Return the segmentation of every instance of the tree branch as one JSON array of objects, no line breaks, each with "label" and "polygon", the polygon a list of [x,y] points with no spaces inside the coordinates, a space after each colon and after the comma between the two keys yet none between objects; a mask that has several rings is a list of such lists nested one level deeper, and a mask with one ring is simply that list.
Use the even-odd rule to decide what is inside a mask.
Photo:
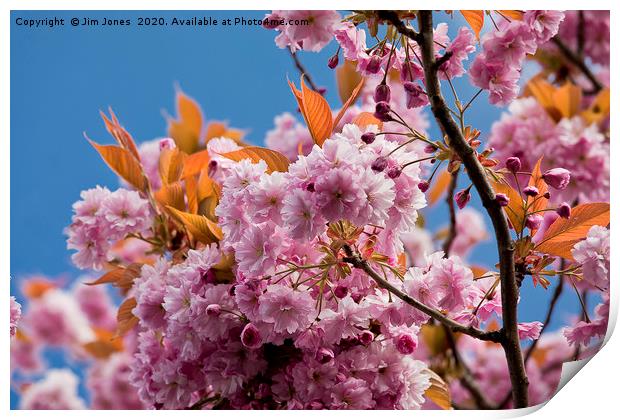
[{"label": "tree branch", "polygon": [[502,305],[502,315],[504,325],[502,329],[503,337],[501,343],[506,355],[516,408],[526,407],[528,403],[528,380],[525,370],[518,335],[517,325],[518,321],[517,312],[517,306],[519,290],[515,280],[514,249],[507,221],[502,209],[495,199],[495,194],[486,177],[485,170],[478,160],[473,149],[468,144],[459,128],[450,115],[449,110],[442,95],[435,65],[432,11],[418,11],[420,48],[422,52],[422,58],[425,75],[426,89],[431,105],[432,112],[442,130],[448,137],[451,148],[458,154],[462,161],[472,182],[479,194],[483,205],[492,221],[494,227],[499,257]]},{"label": "tree branch", "polygon": [[387,21],[393,25],[397,30],[398,32],[415,41],[417,41],[419,36],[420,35],[411,28],[405,25],[404,21],[401,21],[398,15],[395,11],[385,10],[381,10],[376,12],[379,19]]},{"label": "tree branch", "polygon": [[480,340],[500,343],[502,339],[502,334],[498,331],[493,331],[487,332],[474,327],[461,324],[447,317],[439,311],[428,306],[408,295],[388,282],[371,267],[368,262],[364,259],[349,246],[345,244],[344,248],[346,255],[343,261],[350,264],[354,267],[362,270],[376,282],[381,287],[387,290],[411,306],[441,323],[453,331],[469,335]]},{"label": "tree branch", "polygon": [[299,59],[299,58],[296,53],[288,49],[289,52],[293,60],[296,67],[299,72],[305,79],[310,86],[315,92],[319,92],[318,88],[313,81],[310,75],[303,65]]},{"label": "tree branch", "polygon": [[453,242],[456,237],[457,233],[456,224],[456,215],[454,199],[454,194],[457,186],[459,173],[458,171],[451,174],[451,178],[449,186],[447,192],[446,200],[449,210],[450,223],[448,235],[443,244],[442,248],[446,257],[449,255]]},{"label": "tree branch", "polygon": [[565,58],[579,69],[590,82],[592,85],[592,92],[595,94],[599,92],[603,89],[603,85],[592,72],[583,59],[574,52],[557,36],[552,38],[552,42],[556,45]]}]

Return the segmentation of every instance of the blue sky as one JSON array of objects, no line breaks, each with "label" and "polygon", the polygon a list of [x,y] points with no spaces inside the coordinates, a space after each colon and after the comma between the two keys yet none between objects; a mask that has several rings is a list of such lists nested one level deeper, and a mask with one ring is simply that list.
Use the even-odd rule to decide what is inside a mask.
[{"label": "blue sky", "polygon": [[[105,165],[84,138],[83,133],[98,142],[112,142],[100,121],[99,112],[111,105],[121,121],[138,142],[164,135],[166,126],[161,110],[174,111],[175,83],[201,104],[207,119],[227,120],[235,127],[249,130],[248,141],[262,145],[265,132],[272,128],[274,116],[284,111],[295,111],[295,103],[286,82],[287,76],[296,81],[298,74],[287,52],[276,47],[273,41],[275,33],[258,27],[137,27],[137,17],[167,16],[172,17],[212,16],[219,19],[238,16],[263,17],[265,13],[232,11],[228,12],[17,12],[11,12],[11,254],[12,294],[18,293],[20,279],[30,274],[61,275],[75,278],[80,272],[71,265],[62,229],[70,223],[72,203],[78,199],[80,191],[98,184],[115,188],[118,182],[116,177]],[[131,19],[131,27],[63,27],[34,29],[15,25],[16,18],[40,19],[55,16],[69,20],[74,17]],[[338,47],[331,43],[320,53],[301,53],[300,57],[316,82],[328,88],[327,99],[335,106],[339,105],[333,72],[326,67],[327,59]],[[520,308],[521,320],[543,320],[550,291],[532,287],[529,278],[524,284]],[[493,121],[499,117],[502,110],[488,104],[486,96],[482,95],[469,112],[469,123],[480,129],[484,140]],[[557,328],[566,322],[568,314],[576,311],[577,301],[571,293],[564,293],[551,328]],[[491,268],[496,262],[496,253],[492,240],[473,251],[471,261]],[[447,222],[446,205],[439,205],[426,217],[432,228]],[[456,84],[463,97],[468,98],[473,92],[464,79]],[[54,364],[63,364],[62,358],[54,354]],[[438,133],[433,123],[431,134],[436,138]],[[475,196],[472,205],[481,208]]]}]

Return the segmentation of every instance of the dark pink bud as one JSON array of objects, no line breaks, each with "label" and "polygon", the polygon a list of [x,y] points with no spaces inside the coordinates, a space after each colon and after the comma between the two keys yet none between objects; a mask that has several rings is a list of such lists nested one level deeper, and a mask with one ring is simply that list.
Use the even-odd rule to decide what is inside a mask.
[{"label": "dark pink bud", "polygon": [[386,168],[388,164],[388,162],[387,158],[383,157],[378,157],[371,165],[371,169],[376,172],[383,172]]},{"label": "dark pink bud", "polygon": [[315,186],[314,182],[311,182],[306,185],[306,190],[310,192],[314,192],[315,190]]},{"label": "dark pink bud", "polygon": [[209,177],[213,178],[218,168],[218,164],[217,161],[213,160],[211,160],[208,165],[208,173]]},{"label": "dark pink bud", "polygon": [[566,202],[564,202],[560,204],[556,210],[557,214],[561,217],[567,219],[570,217],[571,213],[571,206]]},{"label": "dark pink bud", "polygon": [[537,196],[539,193],[539,189],[534,186],[528,186],[523,189],[523,192],[526,196],[533,197]]},{"label": "dark pink bud", "polygon": [[391,94],[390,89],[388,85],[384,83],[380,83],[376,88],[374,94],[374,99],[376,103],[381,102],[389,102],[391,97]]},{"label": "dark pink bud", "polygon": [[495,199],[498,204],[503,207],[507,206],[509,203],[509,197],[505,194],[501,193],[497,193],[495,196]]},{"label": "dark pink bud", "polygon": [[331,69],[333,69],[337,67],[339,62],[339,58],[338,54],[334,54],[336,55],[331,56],[328,61],[328,67]]},{"label": "dark pink bud", "polygon": [[392,120],[392,118],[390,115],[391,110],[390,105],[386,102],[382,101],[384,102],[379,102],[376,104],[374,116],[380,120],[384,122],[386,122]]},{"label": "dark pink bud", "polygon": [[381,58],[377,56],[373,56],[369,61],[369,62],[366,68],[366,71],[371,74],[375,74],[378,73],[381,67]]},{"label": "dark pink bud", "polygon": [[417,347],[417,341],[413,335],[409,334],[400,334],[396,340],[396,347],[399,352],[406,355],[414,352]]},{"label": "dark pink bud", "polygon": [[463,209],[471,199],[470,190],[470,188],[467,188],[467,189],[457,192],[454,197],[456,202],[459,209]]},{"label": "dark pink bud", "polygon": [[544,198],[549,199],[550,199],[550,195],[551,196],[549,191],[547,191],[543,196]]},{"label": "dark pink bud", "polygon": [[415,108],[427,105],[429,103],[427,95],[419,84],[412,82],[405,82],[403,85],[406,92],[406,105],[408,109]]},{"label": "dark pink bud", "polygon": [[316,358],[316,359],[319,363],[324,364],[329,363],[334,358],[334,354],[332,350],[325,348],[321,348],[317,351]]},{"label": "dark pink bud", "polygon": [[558,190],[562,190],[566,188],[570,180],[570,171],[563,168],[554,168],[547,171],[543,174],[543,180],[549,185],[554,188]]},{"label": "dark pink bud", "polygon": [[220,305],[216,304],[211,304],[207,306],[206,311],[207,315],[212,316],[219,316],[221,312],[221,308]]},{"label": "dark pink bud", "polygon": [[520,171],[522,166],[521,163],[520,159],[517,157],[510,157],[506,160],[505,164],[507,169],[513,173]]},{"label": "dark pink bud", "polygon": [[435,146],[428,144],[427,144],[424,149],[424,152],[428,154],[432,154],[436,152],[437,148]]},{"label": "dark pink bud", "polygon": [[387,173],[388,177],[392,179],[398,178],[401,174],[402,173],[402,169],[399,167],[394,167],[390,169],[389,169]]},{"label": "dark pink bud", "polygon": [[430,185],[429,182],[425,181],[420,181],[418,184],[418,189],[419,187],[420,191],[425,192],[429,189]]},{"label": "dark pink bud", "polygon": [[365,346],[369,345],[373,342],[374,338],[374,334],[370,331],[368,330],[364,330],[359,334],[358,338],[361,344]]},{"label": "dark pink bud", "polygon": [[160,151],[168,149],[172,149],[176,148],[176,144],[174,140],[171,138],[165,138],[161,140],[160,139],[159,146]]},{"label": "dark pink bud", "polygon": [[537,214],[531,214],[526,217],[525,224],[528,229],[533,230],[539,229],[543,221],[543,217],[541,215]]},{"label": "dark pink bud", "polygon": [[256,326],[255,327],[252,323],[248,323],[244,328],[241,334],[241,341],[243,345],[254,350],[262,345],[262,339],[259,331]]},{"label": "dark pink bud", "polygon": [[342,299],[347,296],[348,292],[348,288],[346,286],[338,285],[334,290],[334,294],[338,299]]},{"label": "dark pink bud", "polygon": [[364,143],[369,144],[373,143],[374,142],[376,138],[376,134],[372,132],[367,132],[363,134],[362,133],[361,139]]}]

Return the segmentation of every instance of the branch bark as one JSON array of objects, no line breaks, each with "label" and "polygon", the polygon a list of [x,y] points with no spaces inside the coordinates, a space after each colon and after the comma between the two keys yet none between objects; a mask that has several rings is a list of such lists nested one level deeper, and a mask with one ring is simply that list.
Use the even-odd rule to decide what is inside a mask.
[{"label": "branch bark", "polygon": [[592,90],[591,92],[595,94],[599,92],[603,89],[603,85],[592,72],[583,59],[577,54],[573,51],[557,36],[552,38],[552,42],[556,45],[565,58],[579,69],[590,82],[592,85]]},{"label": "branch bark", "polygon": [[495,200],[495,194],[486,177],[485,170],[478,160],[473,149],[468,144],[458,126],[451,116],[442,94],[435,64],[432,11],[418,11],[419,32],[418,37],[421,50],[426,84],[426,89],[436,121],[447,136],[451,147],[460,157],[472,182],[479,194],[483,205],[492,221],[495,233],[499,258],[503,320],[502,337],[501,344],[505,352],[512,386],[515,406],[519,408],[528,406],[528,380],[525,370],[517,329],[517,306],[519,290],[515,280],[514,253],[514,246],[511,238],[507,221],[502,209]]},{"label": "branch bark", "polygon": [[454,194],[457,186],[459,173],[458,171],[451,174],[451,178],[449,186],[447,191],[446,200],[448,207],[449,211],[450,223],[448,234],[443,244],[442,248],[446,257],[449,255],[452,245],[457,234],[456,221],[456,215],[454,199]]},{"label": "branch bark", "polygon": [[447,317],[439,311],[428,306],[408,295],[388,282],[371,267],[369,263],[358,254],[349,246],[345,244],[344,248],[346,255],[343,261],[350,264],[355,268],[363,270],[368,275],[381,287],[389,291],[406,303],[424,313],[454,331],[469,335],[475,338],[485,341],[489,341],[497,343],[501,342],[502,336],[499,331],[493,331],[487,332],[474,327],[461,324]]}]

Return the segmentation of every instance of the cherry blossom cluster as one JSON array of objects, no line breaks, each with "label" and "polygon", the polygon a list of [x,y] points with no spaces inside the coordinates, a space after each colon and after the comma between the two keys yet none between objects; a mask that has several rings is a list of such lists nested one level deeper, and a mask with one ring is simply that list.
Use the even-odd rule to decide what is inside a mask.
[{"label": "cherry blossom cluster", "polygon": [[138,192],[121,188],[113,192],[104,187],[97,187],[81,192],[82,200],[75,203],[73,207],[74,213],[71,224],[67,230],[68,239],[67,244],[68,248],[78,251],[72,255],[72,262],[78,267],[84,269],[101,269],[104,263],[111,260],[111,249],[113,244],[131,234],[147,234],[151,226],[151,208],[147,200],[141,197]]}]

